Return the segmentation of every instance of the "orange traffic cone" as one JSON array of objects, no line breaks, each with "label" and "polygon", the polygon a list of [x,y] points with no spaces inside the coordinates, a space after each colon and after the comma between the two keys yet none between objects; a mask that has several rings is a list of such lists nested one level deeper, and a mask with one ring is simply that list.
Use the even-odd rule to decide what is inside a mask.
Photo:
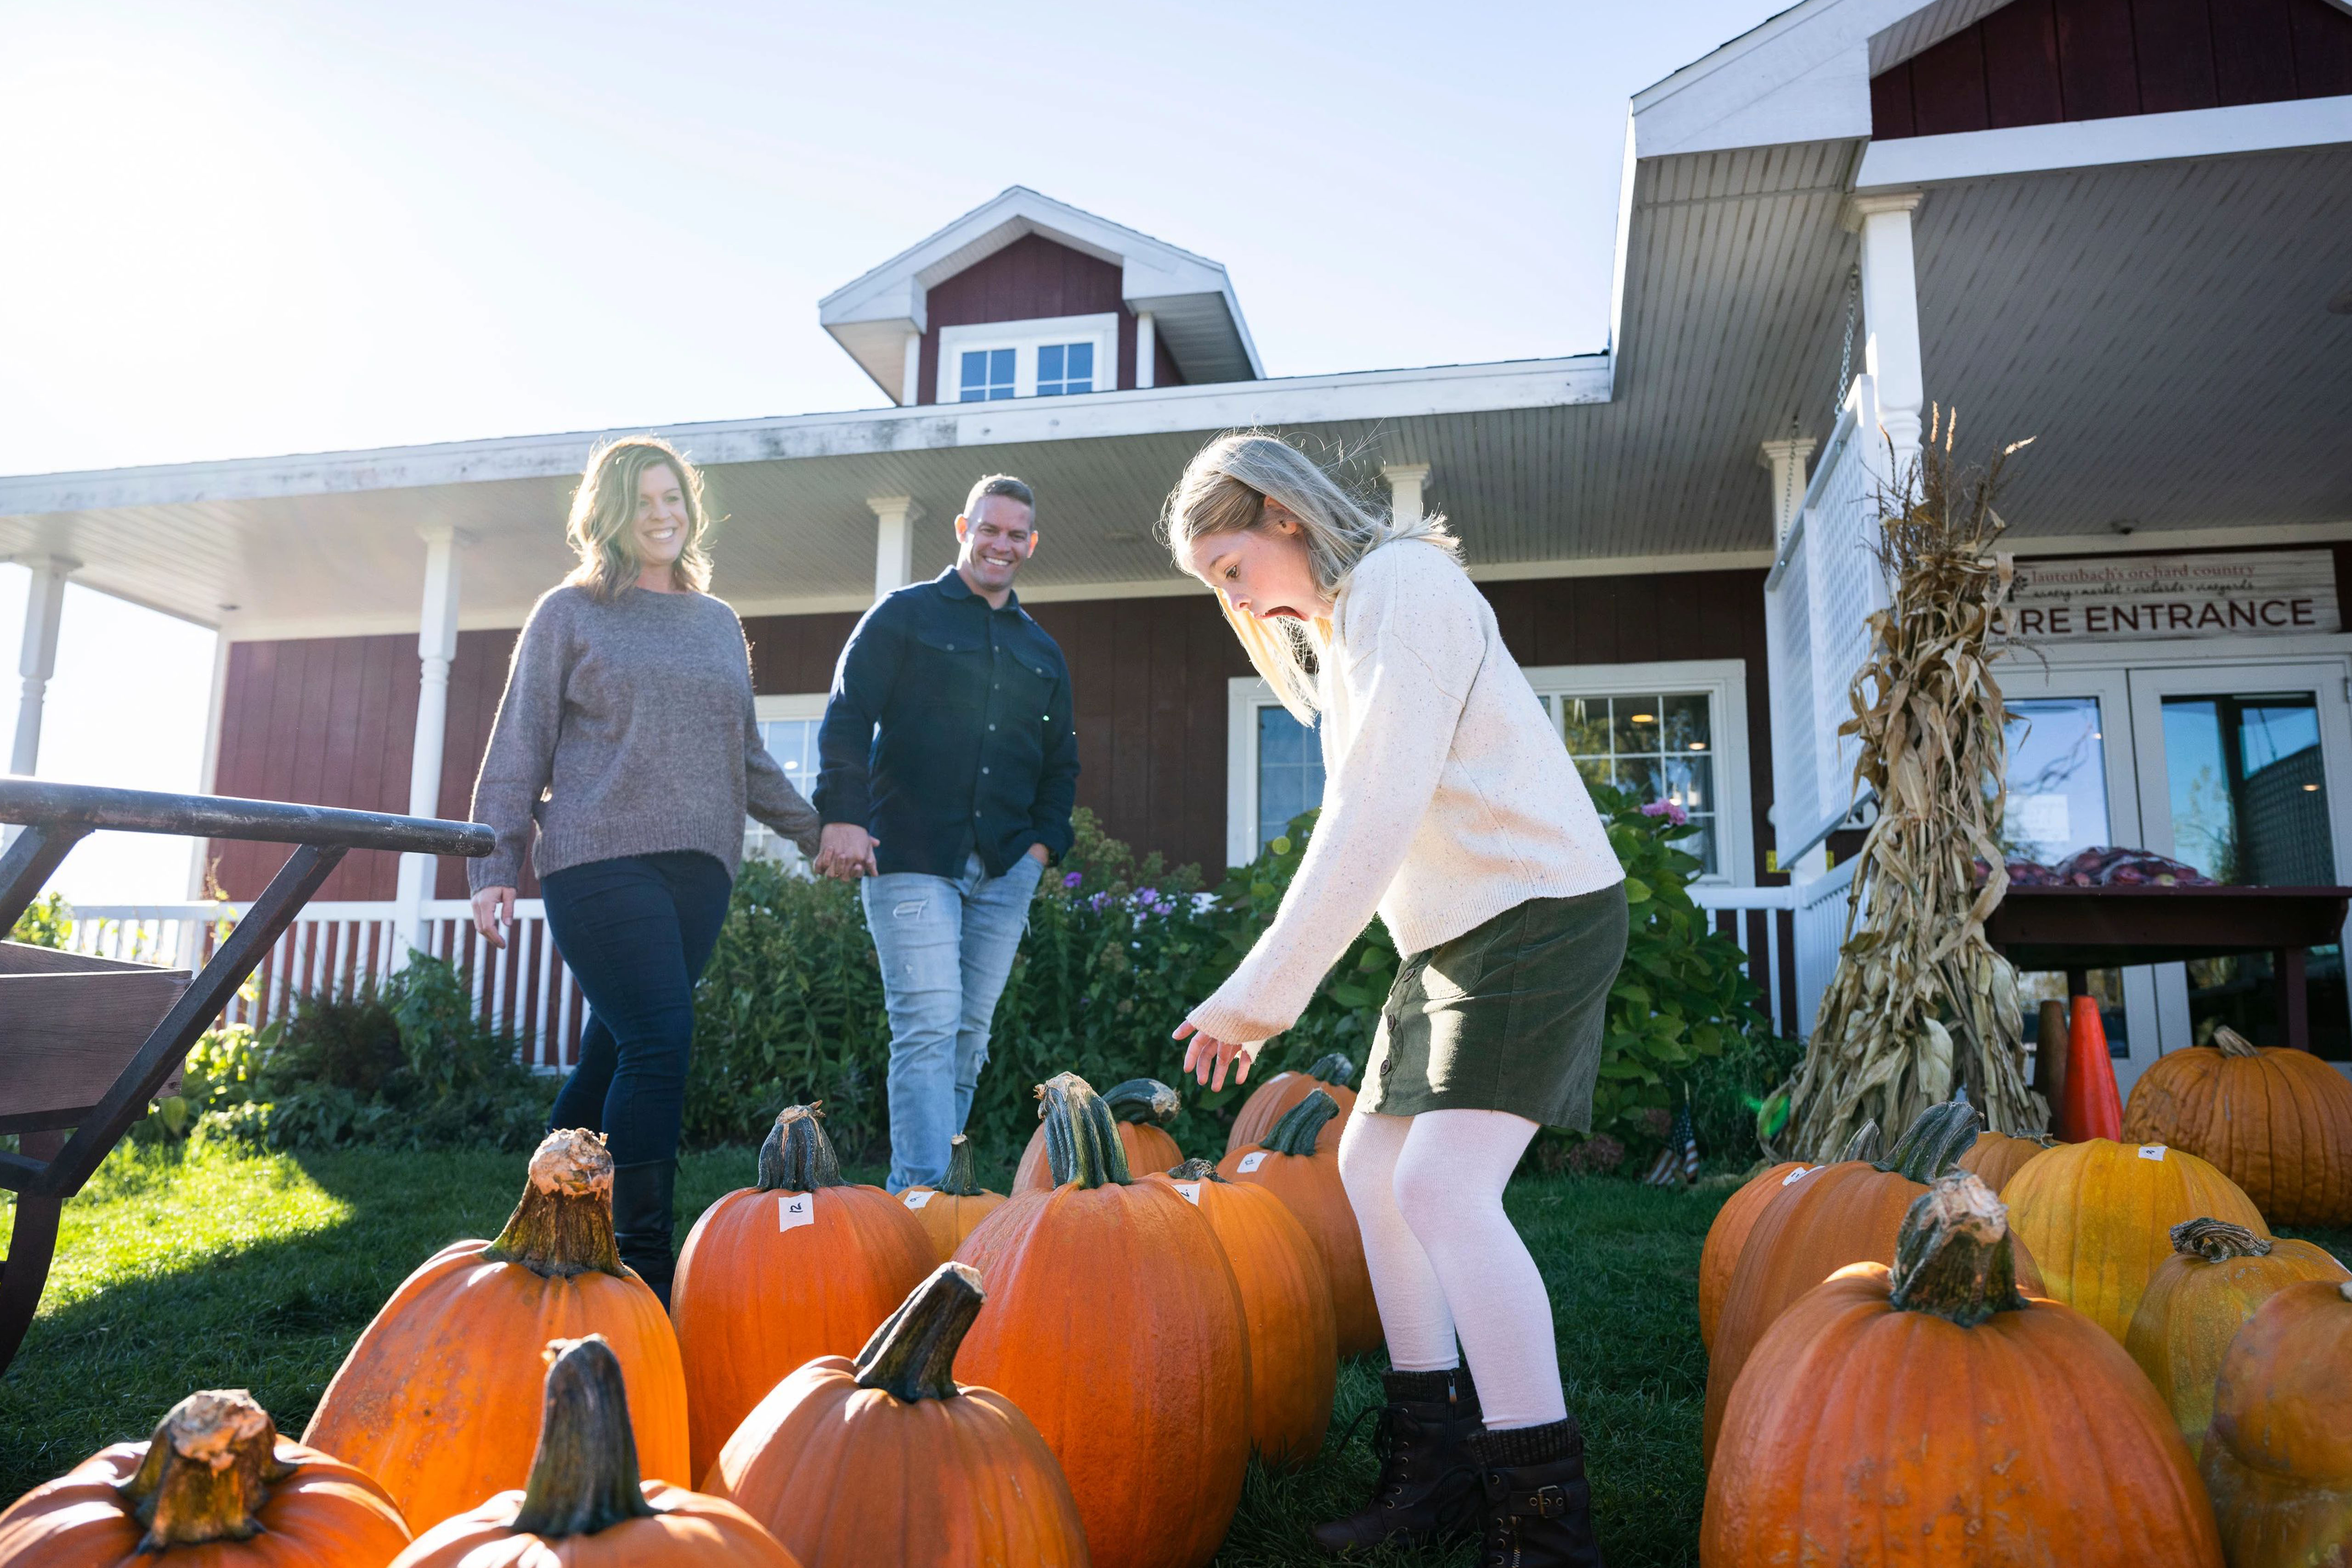
[{"label": "orange traffic cone", "polygon": [[2061,1137],[2069,1142],[2096,1138],[2120,1141],[2122,1135],[2120,1099],[2096,999],[2086,994],[2073,997],[2066,1068],[2062,1088]]}]

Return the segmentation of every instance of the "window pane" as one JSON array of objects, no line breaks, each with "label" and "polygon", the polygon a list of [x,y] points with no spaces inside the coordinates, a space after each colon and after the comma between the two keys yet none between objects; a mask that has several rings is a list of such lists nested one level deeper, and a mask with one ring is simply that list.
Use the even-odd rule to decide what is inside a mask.
[{"label": "window pane", "polygon": [[1573,756],[1607,756],[1610,752],[1610,700],[1606,699],[1566,698],[1565,702],[1564,730],[1566,744]]},{"label": "window pane", "polygon": [[1010,387],[1014,380],[1014,367],[1015,351],[1008,348],[991,351],[989,378],[992,388],[1000,385]]},{"label": "window pane", "polygon": [[1065,345],[1050,344],[1039,348],[1038,376],[1042,390],[1045,383],[1059,383],[1064,377]]},{"label": "window pane", "polygon": [[1661,765],[1664,798],[1694,814],[1714,811],[1716,804],[1712,785],[1712,760],[1705,755],[1675,755],[1664,758]]},{"label": "window pane", "polygon": [[1652,697],[1613,699],[1614,720],[1612,737],[1615,750],[1621,754],[1628,752],[1654,752],[1660,749],[1659,703]]},{"label": "window pane", "polygon": [[977,401],[985,399],[987,389],[987,353],[983,351],[968,351],[961,355],[960,401]]},{"label": "window pane", "polygon": [[2005,738],[2009,752],[2002,847],[2005,858],[2053,866],[2084,848],[2110,844],[2100,706],[2095,698],[2018,699],[2009,702]]},{"label": "window pane", "polygon": [[1712,738],[1709,732],[1709,700],[1704,694],[1667,695],[1662,699],[1663,741],[1664,747],[1671,751],[1705,751],[1710,748]]},{"label": "window pane", "polygon": [[1071,380],[1090,379],[1093,374],[1094,345],[1090,341],[1067,345],[1067,375]]},{"label": "window pane", "polygon": [[1614,786],[1614,774],[1610,762],[1605,758],[1576,758],[1576,766],[1589,786]]},{"label": "window pane", "polygon": [[1320,805],[1325,779],[1321,755],[1314,735],[1281,706],[1270,704],[1258,708],[1257,843],[1262,847],[1284,832],[1292,817]]},{"label": "window pane", "polygon": [[1654,757],[1630,757],[1622,755],[1614,761],[1620,786],[1642,804],[1650,804],[1663,797],[1663,760]]}]

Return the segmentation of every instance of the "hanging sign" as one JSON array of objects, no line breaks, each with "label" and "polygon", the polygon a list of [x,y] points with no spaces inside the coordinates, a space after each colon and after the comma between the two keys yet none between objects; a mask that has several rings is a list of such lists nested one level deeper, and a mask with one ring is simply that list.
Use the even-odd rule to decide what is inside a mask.
[{"label": "hanging sign", "polygon": [[2115,556],[2048,562],[2019,560],[2005,614],[2007,634],[2024,644],[2332,633],[2341,630],[2332,552],[2312,550],[2190,555]]}]

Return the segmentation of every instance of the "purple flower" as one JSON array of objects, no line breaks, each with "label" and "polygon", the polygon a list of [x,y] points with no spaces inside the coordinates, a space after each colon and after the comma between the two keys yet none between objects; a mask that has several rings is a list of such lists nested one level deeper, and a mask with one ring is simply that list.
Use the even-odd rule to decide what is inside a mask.
[{"label": "purple flower", "polygon": [[1654,817],[1664,816],[1675,826],[1685,826],[1688,821],[1687,812],[1679,805],[1668,800],[1661,800],[1643,805],[1640,809],[1643,815]]},{"label": "purple flower", "polygon": [[1137,889],[1134,896],[1139,902],[1148,907],[1159,898],[1156,889],[1147,887]]},{"label": "purple flower", "polygon": [[1062,885],[1068,889],[1074,889],[1080,886],[1083,880],[1083,873],[1072,870],[1062,879]]},{"label": "purple flower", "polygon": [[1095,912],[1099,912],[1108,900],[1108,893],[1097,890],[1087,901],[1088,908]]}]

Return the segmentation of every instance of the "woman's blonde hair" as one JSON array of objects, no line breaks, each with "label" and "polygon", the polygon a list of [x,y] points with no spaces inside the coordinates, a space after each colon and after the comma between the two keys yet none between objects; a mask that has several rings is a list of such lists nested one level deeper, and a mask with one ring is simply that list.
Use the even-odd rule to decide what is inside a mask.
[{"label": "woman's blonde hair", "polygon": [[[1236,431],[1219,436],[1196,454],[1165,502],[1161,530],[1177,564],[1188,567],[1189,546],[1208,536],[1265,528],[1265,502],[1276,500],[1299,521],[1318,594],[1334,601],[1359,563],[1374,549],[1396,540],[1423,540],[1459,557],[1459,544],[1440,514],[1399,523],[1386,508],[1367,505],[1350,493],[1326,468],[1276,436],[1260,431]],[[1318,705],[1315,674],[1333,635],[1328,618],[1306,626],[1289,619],[1265,620],[1235,610],[1221,592],[1218,604],[1254,666],[1293,715],[1311,726]]]},{"label": "woman's blonde hair", "polygon": [[707,592],[711,566],[706,542],[708,520],[701,473],[667,441],[654,435],[617,438],[596,449],[590,457],[572,501],[565,539],[581,561],[564,582],[584,587],[600,602],[609,603],[637,580],[641,570],[633,542],[640,480],[648,469],[667,465],[675,473],[684,495],[688,523],[687,542],[672,566],[673,584],[682,591]]}]

